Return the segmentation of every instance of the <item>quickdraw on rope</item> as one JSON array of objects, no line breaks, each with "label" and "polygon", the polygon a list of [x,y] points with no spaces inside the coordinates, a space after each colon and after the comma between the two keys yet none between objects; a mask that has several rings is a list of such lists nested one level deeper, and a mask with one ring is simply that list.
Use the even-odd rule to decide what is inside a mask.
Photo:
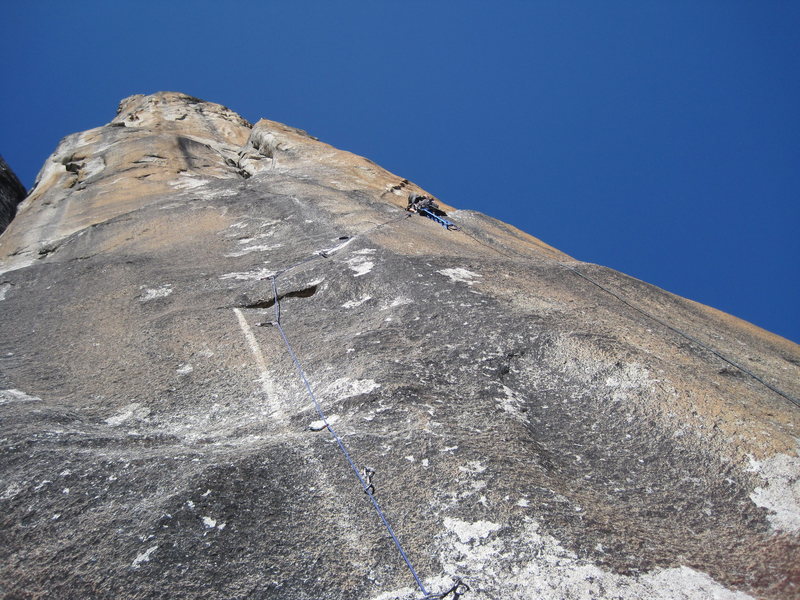
[{"label": "quickdraw on rope", "polygon": [[[294,268],[317,258],[327,258],[359,236],[355,236],[338,247],[321,251],[301,261],[281,270],[269,277],[272,289],[275,320],[262,325],[271,325],[277,328],[290,356],[319,417],[335,441],[362,488],[369,498],[375,510],[414,579],[423,596],[420,600],[443,600],[452,593],[452,600],[457,600],[470,589],[459,577],[450,589],[441,594],[432,594],[426,589],[375,496],[375,487],[372,481],[375,471],[364,465],[360,471],[343,441],[333,428],[314,393],[303,368],[286,334],[281,322],[281,312],[277,281],[279,276]],[[409,214],[399,218],[382,223],[358,235],[363,235],[368,232],[391,223],[408,218]]]}]

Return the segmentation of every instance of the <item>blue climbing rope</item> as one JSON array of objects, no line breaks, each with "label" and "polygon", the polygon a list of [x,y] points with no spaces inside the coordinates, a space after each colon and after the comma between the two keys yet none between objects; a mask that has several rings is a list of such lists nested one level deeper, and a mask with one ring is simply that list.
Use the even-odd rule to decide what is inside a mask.
[{"label": "blue climbing rope", "polygon": [[[374,508],[424,597],[419,600],[443,600],[452,594],[453,600],[457,600],[470,589],[460,578],[456,578],[453,586],[445,592],[438,594],[428,592],[381,507],[374,496],[374,487],[371,481],[372,471],[365,467],[363,476],[341,438],[332,427],[313,391],[301,363],[290,342],[281,323],[280,297],[278,292],[277,279],[287,272],[319,258],[329,258],[356,239],[375,230],[411,217],[411,213],[377,224],[372,227],[351,237],[345,236],[338,238],[347,242],[333,248],[318,251],[311,255],[278,271],[269,277],[272,289],[275,320],[272,324],[277,328],[318,415],[334,439],[365,493],[367,494]],[[434,215],[430,216],[449,229],[458,229],[455,225]]]},{"label": "blue climbing rope", "polygon": [[424,208],[418,208],[417,212],[433,220],[449,230],[459,230],[459,227],[452,222],[434,213],[428,209]]},{"label": "blue climbing rope", "polygon": [[382,522],[425,598],[439,598],[439,596],[431,596],[426,589],[384,513],[374,496],[374,487],[364,479],[342,440],[330,424],[306,376],[303,368],[281,324],[281,315],[277,284],[277,275],[270,276],[274,299],[275,325],[281,336],[291,358],[320,418],[334,439],[364,491],[368,496]]}]

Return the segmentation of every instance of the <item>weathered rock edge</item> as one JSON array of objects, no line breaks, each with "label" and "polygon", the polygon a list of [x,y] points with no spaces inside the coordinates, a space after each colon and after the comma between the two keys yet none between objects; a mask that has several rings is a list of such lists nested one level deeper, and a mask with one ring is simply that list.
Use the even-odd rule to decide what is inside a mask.
[{"label": "weathered rock edge", "polygon": [[17,206],[24,198],[26,194],[26,190],[15,174],[0,155],[0,235],[4,231],[15,215]]}]

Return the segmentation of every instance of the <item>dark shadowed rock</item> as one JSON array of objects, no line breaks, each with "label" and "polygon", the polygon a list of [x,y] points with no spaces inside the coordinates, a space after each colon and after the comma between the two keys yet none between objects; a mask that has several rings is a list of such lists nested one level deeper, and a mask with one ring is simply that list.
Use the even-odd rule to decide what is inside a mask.
[{"label": "dark shadowed rock", "polygon": [[7,164],[1,155],[0,158],[0,235],[15,216],[16,210],[18,204],[22,201],[26,194],[26,190],[15,174]]},{"label": "dark shadowed rock", "polygon": [[282,326],[324,411],[357,465],[374,469],[375,494],[428,591],[441,592],[459,575],[473,588],[462,599],[597,598],[789,598],[799,596],[800,462],[798,455],[800,347],[723,313],[599,266],[581,263],[506,224],[477,213],[444,207],[462,230],[454,232],[404,210],[407,193],[425,191],[365,159],[331,147],[299,130],[264,119],[252,126],[230,110],[180,94],[162,93],[125,99],[111,124],[65,138],[41,171],[37,185],[0,241],[0,532],[0,590],[9,598],[259,598],[305,600],[421,598],[420,591],[307,394],[277,327],[270,276],[276,274]]}]

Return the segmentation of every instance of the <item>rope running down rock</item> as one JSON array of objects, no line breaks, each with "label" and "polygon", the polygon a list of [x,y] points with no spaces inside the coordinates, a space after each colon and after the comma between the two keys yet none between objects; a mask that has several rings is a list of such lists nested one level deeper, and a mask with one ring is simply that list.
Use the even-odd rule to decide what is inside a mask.
[{"label": "rope running down rock", "polygon": [[[362,488],[369,498],[375,510],[423,595],[423,600],[439,600],[452,593],[457,598],[469,588],[458,579],[456,585],[450,590],[443,594],[432,594],[427,590],[377,500],[374,495],[374,488],[371,483],[365,479],[346,447],[343,441],[330,424],[305,374],[303,367],[288,338],[281,322],[281,313],[277,279],[286,272],[317,258],[327,258],[344,246],[342,245],[331,250],[321,251],[277,272],[269,277],[274,298],[274,306],[275,321],[271,324],[276,327],[283,341],[318,415],[334,439]],[[357,238],[377,229],[396,222],[407,219],[411,214],[384,222],[348,239],[346,245]]]}]

